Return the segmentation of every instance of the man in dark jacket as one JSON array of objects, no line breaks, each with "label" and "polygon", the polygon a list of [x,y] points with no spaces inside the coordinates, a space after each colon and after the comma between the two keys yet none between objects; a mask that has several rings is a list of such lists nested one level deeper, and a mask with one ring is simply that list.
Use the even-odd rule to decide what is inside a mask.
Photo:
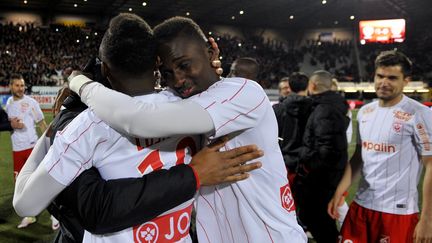
[{"label": "man in dark jacket", "polygon": [[306,124],[311,110],[312,100],[307,96],[308,78],[306,74],[295,72],[289,78],[289,85],[291,88],[291,92],[282,102],[278,103],[273,106],[278,123],[279,145],[282,152],[285,164],[288,170],[288,177],[290,184],[292,184],[295,176],[300,156],[300,152],[302,147],[302,140]]},{"label": "man in dark jacket", "polygon": [[332,75],[326,71],[315,71],[310,78],[308,90],[313,101],[312,107],[312,111],[307,122],[305,132],[303,139],[303,144],[298,172],[295,182],[295,192],[298,200],[299,214],[299,218],[308,228],[318,243],[323,242],[337,242],[338,232],[335,222],[327,213],[327,205],[331,198],[343,174],[348,157],[347,148],[346,130],[349,123],[349,119],[346,115],[348,110],[348,105],[343,97],[331,90],[332,80]]}]

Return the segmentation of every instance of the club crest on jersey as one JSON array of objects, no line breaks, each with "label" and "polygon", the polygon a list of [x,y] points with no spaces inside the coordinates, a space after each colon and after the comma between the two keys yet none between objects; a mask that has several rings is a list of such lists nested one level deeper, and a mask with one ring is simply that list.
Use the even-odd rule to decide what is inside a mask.
[{"label": "club crest on jersey", "polygon": [[412,118],[413,114],[402,111],[394,111],[393,113],[395,118],[403,121],[408,121]]},{"label": "club crest on jersey", "polygon": [[392,126],[394,132],[398,134],[400,134],[402,130],[403,126],[403,124],[399,122],[394,122]]},{"label": "club crest on jersey", "polygon": [[158,225],[152,222],[148,222],[144,224],[143,224],[138,227],[134,227],[133,231],[134,237],[134,242],[137,243],[153,243],[157,242],[159,234],[159,230]]},{"label": "club crest on jersey", "polygon": [[20,111],[23,113],[25,113],[28,109],[30,106],[30,104],[25,102],[22,102],[20,107]]},{"label": "club crest on jersey", "polygon": [[295,211],[295,205],[291,190],[289,184],[286,185],[280,188],[281,199],[282,207],[286,209],[289,212]]},{"label": "club crest on jersey", "polygon": [[390,243],[390,236],[382,235],[381,236],[381,237],[379,241],[379,243]]},{"label": "club crest on jersey", "polygon": [[368,107],[364,109],[363,112],[364,116],[366,114],[372,113],[373,112],[375,108],[371,107]]}]

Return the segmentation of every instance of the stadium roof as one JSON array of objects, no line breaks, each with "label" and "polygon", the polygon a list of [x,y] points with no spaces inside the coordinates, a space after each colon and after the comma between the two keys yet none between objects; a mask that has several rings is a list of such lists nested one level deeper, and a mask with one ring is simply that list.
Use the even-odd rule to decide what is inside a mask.
[{"label": "stadium roof", "polygon": [[224,24],[242,26],[274,28],[299,28],[351,26],[354,21],[349,18],[354,15],[354,20],[365,19],[406,18],[409,22],[415,18],[427,20],[432,4],[432,0],[239,0],[235,1],[225,0],[140,0],[1,0],[0,5],[1,11],[29,10],[39,12],[47,18],[56,14],[85,14],[98,16],[101,20],[110,18],[120,12],[132,12],[140,15],[150,22],[158,22],[169,17],[177,15],[187,16],[192,18],[201,24]]}]

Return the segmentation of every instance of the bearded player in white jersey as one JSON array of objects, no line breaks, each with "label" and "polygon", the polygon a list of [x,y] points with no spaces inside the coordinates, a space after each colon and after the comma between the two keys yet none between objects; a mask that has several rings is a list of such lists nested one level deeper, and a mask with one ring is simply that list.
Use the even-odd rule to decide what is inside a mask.
[{"label": "bearded player in white jersey", "polygon": [[[343,194],[349,187],[356,176],[361,172],[361,179],[355,200],[351,205],[341,230],[341,242],[348,243],[387,242],[395,243],[424,242],[432,242],[432,125],[432,111],[425,106],[403,94],[403,89],[408,83],[410,78],[412,65],[410,60],[403,54],[397,51],[387,51],[382,53],[375,59],[375,74],[374,79],[376,92],[378,100],[362,107],[357,114],[359,132],[357,148],[351,160],[328,208],[329,213],[332,217],[337,218],[337,206]],[[425,169],[423,185],[422,211],[419,218],[418,195],[417,186],[419,182],[423,165]]]},{"label": "bearded player in white jersey", "polygon": [[[174,134],[206,133],[210,139],[241,130],[242,132],[226,144],[226,149],[252,143],[257,144],[265,153],[261,159],[263,166],[259,171],[252,171],[249,179],[242,182],[209,187],[202,187],[196,200],[197,223],[196,224],[199,242],[288,242],[295,243],[308,241],[296,219],[294,203],[287,178],[287,173],[278,144],[278,129],[276,119],[270,102],[263,89],[254,81],[241,78],[226,78],[220,80],[209,63],[218,60],[218,56],[207,46],[203,32],[195,22],[186,18],[174,17],[155,27],[154,31],[162,64],[160,71],[169,86],[184,98],[193,96],[185,101],[155,105],[144,103],[125,95],[105,88],[93,82],[82,85],[90,80],[82,75],[72,79],[71,87],[75,92],[82,91],[82,100],[101,118],[116,129],[140,137],[146,136],[150,132],[157,136],[165,137]],[[112,116],[113,111],[116,115]]]}]

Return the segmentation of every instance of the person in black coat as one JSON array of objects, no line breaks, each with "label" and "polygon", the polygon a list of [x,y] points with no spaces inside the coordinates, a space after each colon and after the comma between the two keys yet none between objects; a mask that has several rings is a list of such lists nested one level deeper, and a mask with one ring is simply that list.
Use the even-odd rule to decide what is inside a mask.
[{"label": "person in black coat", "polygon": [[327,213],[327,205],[335,191],[338,184],[342,177],[348,158],[346,132],[349,123],[349,119],[346,115],[348,110],[348,105],[343,97],[331,90],[332,80],[332,75],[326,71],[315,71],[310,78],[308,90],[311,95],[312,101],[312,111],[307,122],[304,136],[303,137],[303,145],[296,179],[294,189],[298,202],[300,220],[305,224],[318,243],[323,242],[337,242],[337,238],[339,234],[334,220]]},{"label": "person in black coat", "polygon": [[292,184],[295,176],[300,157],[300,154],[303,142],[302,141],[305,128],[308,119],[311,111],[312,101],[307,95],[308,82],[309,78],[306,74],[297,72],[290,75],[289,80],[289,84],[291,91],[282,102],[278,103],[273,106],[278,123],[279,145],[282,152],[285,164],[288,170],[288,177],[290,184]]}]

